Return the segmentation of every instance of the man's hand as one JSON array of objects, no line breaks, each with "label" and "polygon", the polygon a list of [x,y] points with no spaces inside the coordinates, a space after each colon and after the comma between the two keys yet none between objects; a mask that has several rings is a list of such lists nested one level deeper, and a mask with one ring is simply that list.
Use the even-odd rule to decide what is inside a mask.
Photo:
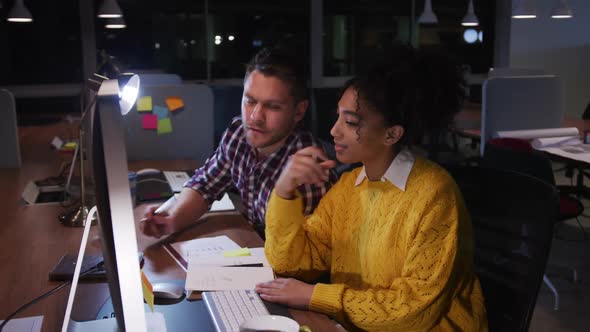
[{"label": "man's hand", "polygon": [[145,209],[144,216],[140,221],[140,230],[146,235],[158,238],[186,228],[201,217],[208,210],[208,205],[200,193],[195,190],[188,188],[184,188],[176,200],[170,199],[161,206],[162,211],[155,213],[158,208],[157,206],[149,206]]},{"label": "man's hand", "polygon": [[306,184],[320,184],[329,180],[328,169],[332,168],[336,166],[336,162],[328,159],[324,152],[320,149],[316,147],[308,147],[298,151],[290,157],[277,182],[274,189],[277,195],[285,199],[292,199],[295,191],[299,186]]},{"label": "man's hand", "polygon": [[315,286],[303,282],[292,278],[287,279],[283,278],[279,278],[272,281],[261,283],[256,285],[256,290],[262,299],[267,301],[279,303],[294,308],[307,310],[309,306],[313,292]]},{"label": "man's hand", "polygon": [[163,236],[171,233],[175,231],[175,222],[174,218],[169,215],[167,211],[163,211],[157,214],[155,212],[159,206],[148,206],[145,211],[144,216],[140,221],[140,228],[143,234],[153,237],[159,238]]}]

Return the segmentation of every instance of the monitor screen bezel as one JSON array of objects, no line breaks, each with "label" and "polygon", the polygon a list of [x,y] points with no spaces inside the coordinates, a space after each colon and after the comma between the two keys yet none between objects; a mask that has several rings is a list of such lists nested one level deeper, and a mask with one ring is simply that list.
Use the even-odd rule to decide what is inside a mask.
[{"label": "monitor screen bezel", "polygon": [[118,326],[121,331],[146,331],[146,319],[142,292],[140,268],[137,258],[138,249],[135,223],[128,179],[128,169],[122,118],[119,102],[119,88],[117,80],[108,80],[103,82],[98,92],[96,104],[91,119],[91,135],[92,141],[91,148],[92,170],[99,224],[100,235],[109,289]]}]

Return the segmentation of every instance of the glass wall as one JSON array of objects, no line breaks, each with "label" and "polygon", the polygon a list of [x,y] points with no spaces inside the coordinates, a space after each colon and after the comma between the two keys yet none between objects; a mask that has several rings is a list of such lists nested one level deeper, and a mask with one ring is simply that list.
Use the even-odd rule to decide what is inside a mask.
[{"label": "glass wall", "polygon": [[277,0],[273,1],[259,0],[250,1],[236,0],[196,0],[192,1],[174,0],[159,2],[153,1],[120,1],[127,25],[127,29],[113,30],[104,28],[105,20],[96,18],[97,47],[116,57],[122,64],[141,70],[158,70],[179,75],[186,80],[196,80],[238,78],[243,76],[245,63],[260,49],[265,46],[280,45],[290,47],[307,59],[309,55],[309,6],[307,1],[299,1]]},{"label": "glass wall", "polygon": [[417,20],[423,10],[424,0],[393,1],[385,0],[324,0],[323,43],[323,76],[345,76],[350,75],[381,58],[386,57],[392,45],[397,43],[413,45],[417,47],[444,50],[455,56],[458,60],[477,73],[487,73],[493,62],[493,36],[495,16],[495,5],[493,1],[474,1],[475,12],[481,24],[471,29],[467,34],[485,35],[485,39],[465,40],[464,35],[467,28],[462,26],[461,22],[467,11],[468,0],[432,0],[433,10],[438,18],[438,24],[418,24]]},{"label": "glass wall", "polygon": [[[128,27],[119,30],[105,29],[105,20],[94,17],[97,50],[112,55],[121,67],[140,71],[174,73],[186,80],[199,80],[238,79],[242,77],[244,63],[263,46],[287,45],[308,62],[313,54],[321,54],[321,70],[314,74],[324,77],[349,76],[386,55],[395,43],[408,43],[421,48],[435,48],[448,50],[475,73],[485,73],[492,65],[495,13],[495,1],[474,0],[475,10],[481,25],[467,33],[471,39],[464,39],[465,29],[460,23],[467,10],[468,0],[432,0],[433,9],[439,20],[437,24],[428,26],[414,23],[423,10],[424,0],[306,0],[302,1],[282,0],[118,0]],[[51,83],[57,84],[83,81],[79,4],[81,0],[63,0],[59,1],[31,0],[25,1],[36,20],[30,24],[9,23],[4,19],[12,5],[12,0],[1,0],[0,41],[4,46],[0,56],[0,84]],[[319,36],[311,36],[311,2],[323,11],[316,23]],[[93,0],[95,11],[101,6],[103,0]],[[480,31],[484,38],[473,39],[474,33],[479,36]],[[312,43],[318,37],[322,43]]]},{"label": "glass wall", "polygon": [[386,55],[391,46],[397,43],[410,44],[412,36],[412,25],[411,15],[412,1],[369,0],[365,1],[341,0],[324,0],[323,52],[324,56],[323,66],[324,70],[324,76],[348,76],[364,68],[375,60]]}]

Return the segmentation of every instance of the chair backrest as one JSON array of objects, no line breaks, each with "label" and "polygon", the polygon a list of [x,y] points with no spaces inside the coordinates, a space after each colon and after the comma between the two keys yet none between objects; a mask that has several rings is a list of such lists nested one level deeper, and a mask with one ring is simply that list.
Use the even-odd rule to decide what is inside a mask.
[{"label": "chair backrest", "polygon": [[586,120],[590,119],[590,102],[589,102],[585,109],[583,114],[582,119]]},{"label": "chair backrest", "polygon": [[184,103],[183,109],[168,113],[166,116],[170,118],[172,133],[158,134],[157,130],[151,130],[143,129],[142,123],[144,115],[155,115],[155,111],[137,112],[137,104],[123,119],[126,131],[125,136],[128,156],[128,160],[156,160],[189,159],[202,163],[214,152],[213,133],[214,120],[213,115],[213,95],[209,86],[194,84],[147,86],[140,89],[139,95],[140,101],[142,97],[151,97],[152,109],[156,106],[167,108],[167,99],[171,97],[179,97]]},{"label": "chair backrest", "polygon": [[483,167],[497,168],[519,172],[529,175],[544,181],[555,186],[555,180],[550,159],[542,152],[534,150],[528,141],[522,139],[510,138],[495,138],[488,141],[481,163]]},{"label": "chair backrest", "polygon": [[483,156],[486,141],[493,137],[498,131],[553,128],[561,127],[563,110],[562,87],[558,77],[550,75],[539,76],[492,77],[484,81],[481,120],[481,135],[480,152]]},{"label": "chair backrest", "polygon": [[557,217],[559,200],[557,191],[554,187],[538,179],[516,172],[488,168],[452,166],[448,169],[460,188],[471,216],[474,231],[475,247],[475,268],[483,289],[490,331],[527,331],[535,306],[538,292],[542,282],[553,235],[553,223]]},{"label": "chair backrest", "polygon": [[8,90],[0,89],[0,168],[17,168],[21,166],[21,161],[17,125],[15,102],[13,95]]}]

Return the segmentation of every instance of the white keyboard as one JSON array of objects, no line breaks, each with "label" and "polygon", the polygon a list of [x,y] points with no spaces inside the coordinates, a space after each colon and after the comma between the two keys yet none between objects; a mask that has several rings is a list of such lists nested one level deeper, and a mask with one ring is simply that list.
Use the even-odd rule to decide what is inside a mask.
[{"label": "white keyboard", "polygon": [[183,188],[184,183],[190,179],[190,178],[186,172],[176,171],[163,171],[163,173],[165,177],[173,192],[176,193],[181,192]]},{"label": "white keyboard", "polygon": [[241,323],[252,317],[258,316],[269,315],[269,312],[259,296],[254,290],[232,290],[228,291],[202,292],[202,295],[209,313],[215,326],[216,332],[239,332],[239,327]]}]

